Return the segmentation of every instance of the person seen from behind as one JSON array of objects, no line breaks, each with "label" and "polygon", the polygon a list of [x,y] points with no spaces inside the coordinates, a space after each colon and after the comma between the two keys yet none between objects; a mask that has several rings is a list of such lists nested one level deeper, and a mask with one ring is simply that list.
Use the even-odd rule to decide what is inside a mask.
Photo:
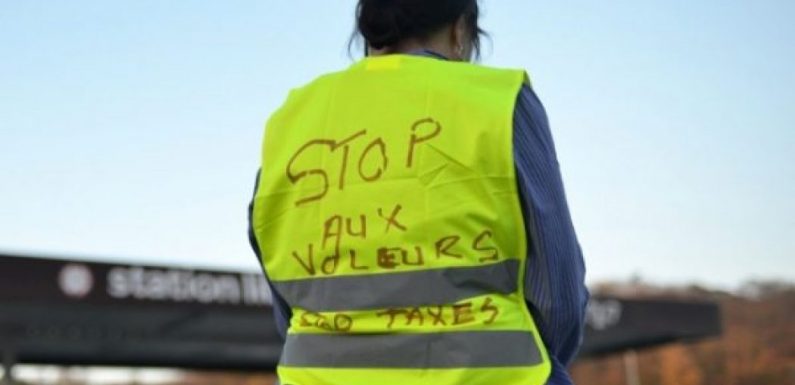
[{"label": "person seen from behind", "polygon": [[475,0],[359,0],[356,9],[356,32],[366,44],[366,57],[341,71],[326,74],[293,91],[267,123],[255,193],[249,208],[249,237],[273,291],[276,325],[285,340],[277,374],[284,385],[572,385],[566,368],[575,357],[582,340],[585,308],[589,295],[584,283],[585,267],[567,204],[547,115],[524,71],[474,65],[480,49],[479,3]]}]

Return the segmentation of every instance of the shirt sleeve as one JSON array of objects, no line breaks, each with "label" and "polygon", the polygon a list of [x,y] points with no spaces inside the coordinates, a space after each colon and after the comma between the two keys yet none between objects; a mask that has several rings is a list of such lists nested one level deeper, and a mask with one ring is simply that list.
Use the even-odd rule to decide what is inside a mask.
[{"label": "shirt sleeve", "polygon": [[[261,253],[253,227],[253,214],[254,198],[252,197],[248,207],[248,234],[249,242],[253,250],[262,269],[272,294],[272,304],[276,327],[279,334],[283,340],[285,339],[290,320],[292,316],[292,310],[284,299],[275,289],[267,275],[267,271],[262,263]],[[260,171],[258,170],[255,182],[254,197],[259,186]]]},{"label": "shirt sleeve", "polygon": [[[528,257],[525,280],[525,297],[530,310],[534,317],[553,364],[553,375],[549,383],[568,383],[565,368],[573,361],[582,342],[585,312],[589,294],[584,282],[585,268],[582,253],[572,224],[556,153],[545,109],[530,85],[525,85],[519,93],[514,115],[514,156],[528,242]],[[557,376],[561,381],[551,382]]]}]

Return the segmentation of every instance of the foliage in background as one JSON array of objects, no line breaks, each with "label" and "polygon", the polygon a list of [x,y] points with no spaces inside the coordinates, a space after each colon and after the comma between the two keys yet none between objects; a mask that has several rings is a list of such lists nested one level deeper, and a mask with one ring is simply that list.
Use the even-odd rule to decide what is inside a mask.
[{"label": "foliage in background", "polygon": [[[626,297],[699,299],[716,301],[720,304],[723,318],[723,333],[721,337],[707,341],[689,344],[674,344],[638,352],[641,385],[772,385],[795,384],[795,284],[780,282],[752,282],[744,286],[736,293],[709,290],[699,286],[677,287],[657,287],[635,280],[629,284],[607,283],[594,288],[595,293],[619,295]],[[601,358],[582,360],[575,363],[571,371],[577,385],[626,385],[624,361],[622,355],[613,355]]]}]

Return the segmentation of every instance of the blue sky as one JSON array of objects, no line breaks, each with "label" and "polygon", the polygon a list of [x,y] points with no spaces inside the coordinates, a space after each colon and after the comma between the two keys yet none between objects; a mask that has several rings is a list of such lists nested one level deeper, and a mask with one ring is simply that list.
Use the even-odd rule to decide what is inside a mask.
[{"label": "blue sky", "polygon": [[[345,47],[353,22],[353,1],[50,1],[0,2],[0,250],[111,260],[237,269],[257,269],[245,236],[245,207],[251,193],[264,122],[290,89],[318,75],[351,64]],[[526,68],[549,112],[575,224],[586,256],[589,283],[639,275],[660,283],[699,282],[731,288],[750,278],[795,279],[795,49],[795,2],[787,0],[615,1],[542,2],[485,0],[483,25],[491,34],[483,64]]]}]

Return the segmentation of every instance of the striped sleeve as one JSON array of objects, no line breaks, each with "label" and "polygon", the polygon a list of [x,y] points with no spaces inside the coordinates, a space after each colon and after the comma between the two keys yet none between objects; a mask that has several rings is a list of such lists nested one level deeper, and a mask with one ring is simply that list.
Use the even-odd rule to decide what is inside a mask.
[{"label": "striped sleeve", "polygon": [[589,295],[584,283],[585,269],[582,253],[572,224],[555,149],[545,109],[535,93],[529,86],[525,85],[518,96],[514,119],[514,156],[526,227],[528,244],[528,259],[525,286],[526,301],[537,323],[553,364],[552,375],[548,383],[556,385],[572,384],[565,368],[573,361],[582,342],[585,310]]}]

